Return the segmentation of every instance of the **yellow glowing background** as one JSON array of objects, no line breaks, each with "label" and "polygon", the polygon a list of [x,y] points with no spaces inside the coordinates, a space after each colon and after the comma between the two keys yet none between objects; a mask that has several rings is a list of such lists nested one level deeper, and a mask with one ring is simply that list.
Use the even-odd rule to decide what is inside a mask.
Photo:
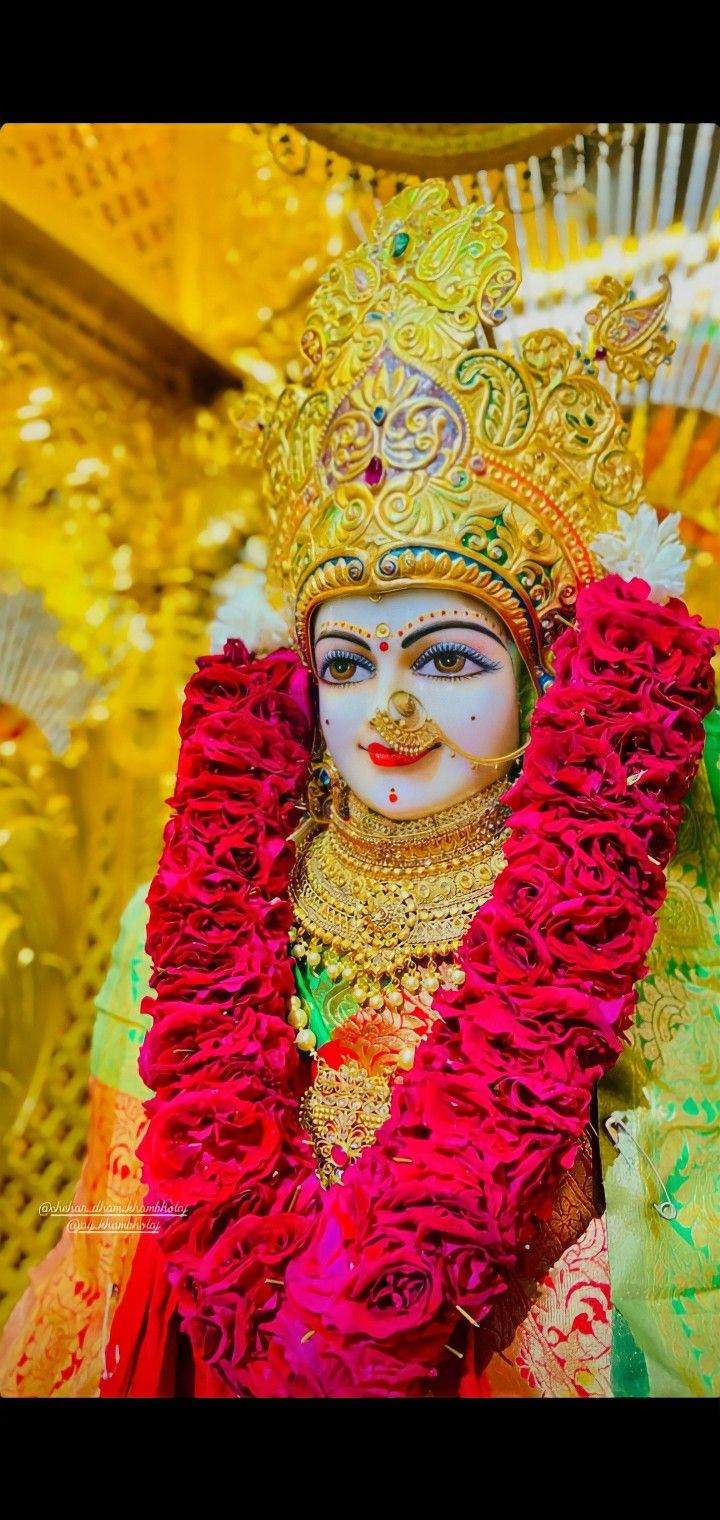
[{"label": "yellow glowing background", "polygon": [[5,1138],[0,1226],[0,1319],[25,1283],[27,1270],[56,1240],[62,1221],[38,1215],[38,1198],[70,1199],[85,1146],[88,1062],[93,1010],[123,906],[156,863],[175,760],[180,697],[195,658],[206,647],[217,582],[262,523],[257,478],[239,464],[232,420],[232,395],[247,380],[299,379],[298,342],[310,293],[330,260],[365,236],[375,209],[412,178],[440,172],[453,182],[456,197],[502,206],[524,270],[523,284],[504,331],[511,338],[539,324],[579,333],[599,276],[609,272],[648,289],[664,270],[672,277],[673,366],[621,398],[655,507],[680,511],[692,561],[688,599],[709,620],[717,618],[720,523],[720,133],[714,124],[6,124],[0,132],[0,904],[0,1126]]}]

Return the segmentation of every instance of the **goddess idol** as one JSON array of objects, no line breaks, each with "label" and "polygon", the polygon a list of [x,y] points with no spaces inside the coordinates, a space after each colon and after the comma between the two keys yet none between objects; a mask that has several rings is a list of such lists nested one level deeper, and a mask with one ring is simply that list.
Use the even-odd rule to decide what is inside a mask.
[{"label": "goddess idol", "polygon": [[[321,280],[303,336],[304,386],[240,399],[243,447],[264,466],[272,534],[267,593],[293,620],[287,644],[257,652],[243,611],[222,652],[201,658],[186,691],[177,782],[158,872],[150,888],[147,950],[152,967],[139,1066],[146,1098],[138,1133],[144,1206],[158,1221],[125,1259],[95,1376],[102,1396],[375,1397],[582,1396],[719,1391],[711,1305],[719,1252],[713,1249],[707,1153],[685,1145],[685,1173],[671,1178],[662,1125],[644,1123],[637,1051],[657,987],[669,987],[674,1015],[655,1031],[669,1072],[674,1041],[704,1043],[710,972],[694,969],[714,923],[708,876],[717,830],[703,747],[716,745],[711,632],[685,609],[678,526],[641,503],[641,474],[603,372],[646,379],[671,348],[663,333],[669,290],[641,301],[610,279],[601,284],[587,353],[554,329],[529,334],[514,354],[493,337],[519,282],[496,210],[451,204],[446,186],[433,180],[403,192],[380,213],[369,241],[338,260]],[[679,951],[666,903],[691,884],[701,930]],[[707,1106],[704,1136],[717,1139],[718,1109]],[[666,1129],[687,1094],[665,1101]]]}]

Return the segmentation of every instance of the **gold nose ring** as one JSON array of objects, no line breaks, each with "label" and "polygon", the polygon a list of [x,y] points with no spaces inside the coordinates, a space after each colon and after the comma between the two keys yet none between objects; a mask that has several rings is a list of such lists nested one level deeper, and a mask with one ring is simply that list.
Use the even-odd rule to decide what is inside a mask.
[{"label": "gold nose ring", "polygon": [[388,700],[388,712],[391,717],[403,723],[408,730],[412,731],[420,727],[427,718],[422,703],[413,694],[402,691],[395,691]]},{"label": "gold nose ring", "polygon": [[528,747],[529,740],[514,750],[502,755],[490,757],[477,756],[466,751],[447,735],[433,719],[428,718],[422,703],[414,694],[398,690],[392,694],[388,700],[386,713],[377,712],[372,720],[372,724],[384,739],[400,750],[411,753],[419,753],[439,741],[445,744],[452,752],[461,756],[476,766],[487,766],[497,769],[501,764],[508,763],[522,755]]},{"label": "gold nose ring", "polygon": [[379,733],[380,737],[401,753],[409,755],[419,755],[444,739],[434,720],[427,718],[422,703],[410,693],[398,691],[392,694],[388,700],[386,711],[377,711],[371,721],[371,726]]}]

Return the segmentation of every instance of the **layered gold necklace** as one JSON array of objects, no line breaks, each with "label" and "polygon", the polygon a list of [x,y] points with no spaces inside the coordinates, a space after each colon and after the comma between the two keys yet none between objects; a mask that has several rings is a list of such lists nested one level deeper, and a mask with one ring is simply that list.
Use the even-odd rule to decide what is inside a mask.
[{"label": "layered gold necklace", "polygon": [[508,783],[505,777],[492,786],[438,813],[412,820],[390,820],[369,808],[350,792],[341,811],[334,797],[328,826],[313,837],[297,861],[290,887],[297,927],[292,953],[313,967],[323,966],[331,980],[355,981],[356,996],[372,995],[373,989],[397,980],[417,962],[424,962],[426,972],[434,981],[432,963],[449,955],[458,947],[478,906],[487,898],[503,862],[502,847],[508,814],[500,799]]},{"label": "layered gold necklace", "polygon": [[295,959],[349,991],[359,1007],[341,1025],[345,1060],[327,1063],[327,1045],[318,1050],[303,998],[292,997],[289,1015],[299,1048],[315,1058],[314,1080],[302,1099],[300,1117],[317,1153],[319,1178],[325,1187],[341,1180],[345,1167],[370,1143],[388,1114],[393,1076],[411,1068],[417,1047],[434,1023],[432,999],[439,986],[460,986],[465,974],[451,960],[480,904],[489,896],[495,877],[504,864],[502,849],[508,811],[501,802],[507,778],[439,813],[415,820],[388,820],[342,788],[334,791],[328,825],[315,835],[298,858],[290,887],[297,925],[291,932]]}]

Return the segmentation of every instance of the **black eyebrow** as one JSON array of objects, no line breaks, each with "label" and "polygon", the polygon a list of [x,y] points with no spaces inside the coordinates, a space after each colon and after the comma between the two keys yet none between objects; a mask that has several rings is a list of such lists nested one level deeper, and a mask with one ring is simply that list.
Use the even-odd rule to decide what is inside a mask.
[{"label": "black eyebrow", "polygon": [[[446,629],[457,628],[463,628],[467,630],[470,625],[465,621],[450,621],[437,623],[415,631],[402,640],[401,646],[404,650],[423,637]],[[475,629],[479,626],[482,633],[496,641],[504,650],[506,646],[501,637],[485,626],[474,624]]]},{"label": "black eyebrow", "polygon": [[354,643],[371,652],[371,646],[365,641],[343,630],[331,630],[318,636],[316,643],[325,638],[337,638]]}]

